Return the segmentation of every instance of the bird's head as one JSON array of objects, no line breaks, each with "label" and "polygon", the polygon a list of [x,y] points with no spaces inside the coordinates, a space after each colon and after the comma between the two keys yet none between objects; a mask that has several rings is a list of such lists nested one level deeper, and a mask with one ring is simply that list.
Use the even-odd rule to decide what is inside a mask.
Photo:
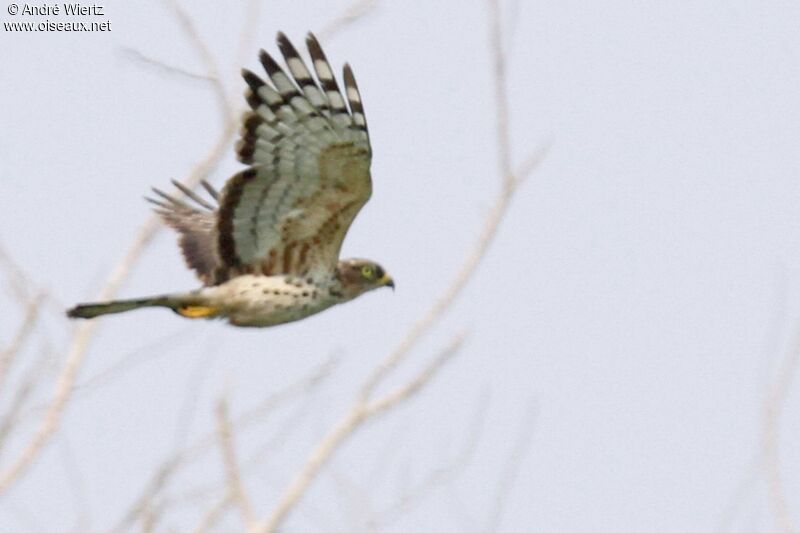
[{"label": "bird's head", "polygon": [[390,287],[394,289],[394,281],[379,264],[369,260],[363,259],[347,259],[339,262],[337,270],[337,276],[342,285],[343,293],[346,299],[350,299],[354,298],[368,291],[382,287]]}]

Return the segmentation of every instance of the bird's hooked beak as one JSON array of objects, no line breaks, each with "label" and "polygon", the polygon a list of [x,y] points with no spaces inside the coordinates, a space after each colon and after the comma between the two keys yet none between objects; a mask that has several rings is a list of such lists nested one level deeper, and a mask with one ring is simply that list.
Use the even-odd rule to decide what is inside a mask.
[{"label": "bird's hooked beak", "polygon": [[388,274],[384,274],[378,281],[379,285],[381,286],[385,286],[390,287],[393,291],[395,288],[395,284],[393,280]]}]

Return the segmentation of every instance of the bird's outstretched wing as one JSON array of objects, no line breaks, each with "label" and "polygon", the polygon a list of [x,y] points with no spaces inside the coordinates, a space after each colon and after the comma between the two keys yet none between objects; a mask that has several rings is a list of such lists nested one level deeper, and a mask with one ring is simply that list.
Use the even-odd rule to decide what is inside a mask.
[{"label": "bird's outstretched wing", "polygon": [[193,202],[185,202],[154,188],[153,192],[159,197],[146,199],[157,206],[155,210],[167,224],[179,232],[180,236],[179,244],[186,263],[197,275],[205,285],[213,284],[215,274],[220,264],[216,250],[216,203],[219,197],[217,191],[206,181],[201,182],[215,204],[208,202],[179,182],[173,180],[173,184]]},{"label": "bird's outstretched wing", "polygon": [[316,81],[294,47],[284,34],[279,33],[277,41],[288,68],[289,76],[266,51],[261,51],[259,58],[269,77],[269,84],[247,69],[242,71],[249,88],[245,96],[252,110],[245,114],[237,154],[240,161],[251,166],[228,180],[221,194],[216,226],[219,264],[215,277],[216,284],[243,273],[272,275],[331,276],[335,270],[342,242],[355,216],[371,195],[370,161],[371,149],[360,95],[350,67],[346,63],[343,72],[346,102],[321,47],[312,33],[306,40],[316,77]]}]

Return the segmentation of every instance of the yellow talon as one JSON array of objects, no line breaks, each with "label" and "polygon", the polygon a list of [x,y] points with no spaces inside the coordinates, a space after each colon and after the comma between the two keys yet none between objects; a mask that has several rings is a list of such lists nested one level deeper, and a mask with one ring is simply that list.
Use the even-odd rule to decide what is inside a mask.
[{"label": "yellow talon", "polygon": [[217,312],[216,308],[208,306],[190,306],[179,307],[176,311],[182,316],[189,318],[206,318],[214,316]]}]

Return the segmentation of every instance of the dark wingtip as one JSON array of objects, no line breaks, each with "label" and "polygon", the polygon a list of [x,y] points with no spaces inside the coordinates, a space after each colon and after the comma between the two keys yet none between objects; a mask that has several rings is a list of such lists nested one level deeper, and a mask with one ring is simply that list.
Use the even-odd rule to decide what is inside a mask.
[{"label": "dark wingtip", "polygon": [[250,88],[255,92],[257,92],[259,88],[265,84],[265,82],[253,72],[245,68],[241,69],[241,75]]},{"label": "dark wingtip", "polygon": [[286,45],[291,46],[291,42],[290,41],[284,32],[278,30],[277,34],[276,41],[279,47],[279,48],[283,49],[283,47],[288,46]]},{"label": "dark wingtip", "polygon": [[265,69],[270,75],[281,70],[278,64],[270,54],[263,49],[261,49],[259,53],[259,59],[262,65]]},{"label": "dark wingtip", "polygon": [[358,90],[357,84],[353,72],[351,65],[347,61],[343,66],[343,78],[346,86],[351,85]]},{"label": "dark wingtip", "polygon": [[316,54],[324,57],[324,53],[321,48],[321,46],[315,34],[309,31],[306,36],[306,44],[309,50],[312,54]]},{"label": "dark wingtip", "polygon": [[300,54],[292,43],[288,38],[283,32],[279,32],[277,42],[278,40],[278,46],[283,56],[287,61],[287,65],[289,57],[295,57],[299,58]]}]

